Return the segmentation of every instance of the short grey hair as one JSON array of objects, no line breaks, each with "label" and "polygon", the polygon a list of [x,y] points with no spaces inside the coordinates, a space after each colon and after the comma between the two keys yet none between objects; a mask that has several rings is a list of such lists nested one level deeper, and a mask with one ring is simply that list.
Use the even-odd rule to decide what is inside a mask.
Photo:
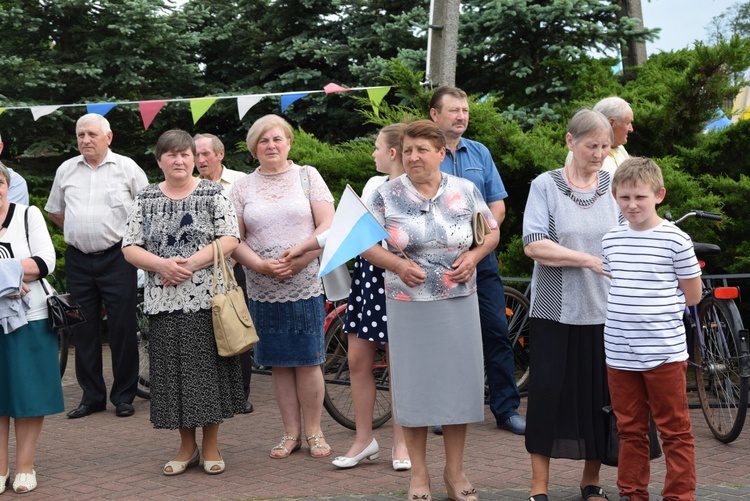
[{"label": "short grey hair", "polygon": [[629,103],[620,97],[612,96],[603,99],[596,103],[592,110],[602,113],[607,119],[612,119],[619,123],[625,119],[626,113],[631,107]]},{"label": "short grey hair", "polygon": [[199,133],[194,135],[193,140],[196,141],[200,139],[209,139],[212,151],[217,155],[226,149],[225,148],[223,142],[216,135],[207,133]]},{"label": "short grey hair", "polygon": [[599,112],[585,108],[576,112],[568,124],[567,131],[571,136],[573,144],[594,133],[601,132],[607,132],[610,138],[610,142],[614,143],[614,135],[612,127],[607,117]]},{"label": "short grey hair", "polygon": [[105,134],[109,134],[111,131],[110,123],[105,117],[99,114],[95,113],[89,113],[79,118],[76,123],[76,131],[78,131],[79,127],[83,124],[91,122],[98,122],[101,127],[102,132]]}]

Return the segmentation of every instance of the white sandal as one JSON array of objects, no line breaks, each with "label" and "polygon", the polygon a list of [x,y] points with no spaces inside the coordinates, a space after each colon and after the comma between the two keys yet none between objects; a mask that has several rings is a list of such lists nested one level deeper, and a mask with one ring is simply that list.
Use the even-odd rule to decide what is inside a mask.
[{"label": "white sandal", "polygon": [[[178,475],[184,473],[187,469],[191,467],[198,466],[200,462],[200,456],[199,451],[197,446],[192,456],[186,461],[180,461],[172,460],[166,463],[163,469],[163,475],[168,476]],[[166,470],[171,467],[171,471]]]},{"label": "white sandal", "polygon": [[8,468],[5,475],[4,476],[0,476],[0,495],[4,492],[10,481],[9,478],[9,468]]},{"label": "white sandal", "polygon": [[13,484],[13,488],[16,493],[25,493],[33,491],[37,486],[36,474],[35,470],[32,470],[32,473],[16,473]]},{"label": "white sandal", "polygon": [[[223,458],[217,461],[204,460],[203,468],[206,473],[212,475],[219,474],[225,471],[225,462]],[[214,466],[218,466],[220,469],[213,469]],[[220,456],[222,454],[219,452]]]}]

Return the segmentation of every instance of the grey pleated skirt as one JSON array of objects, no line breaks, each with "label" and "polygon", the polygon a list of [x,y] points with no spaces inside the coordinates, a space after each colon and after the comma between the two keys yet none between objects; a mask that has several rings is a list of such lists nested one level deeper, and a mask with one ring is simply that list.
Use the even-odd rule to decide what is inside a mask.
[{"label": "grey pleated skirt", "polygon": [[412,427],[470,423],[484,421],[484,376],[481,332],[477,294],[464,297],[434,301],[409,301],[387,300],[388,326],[390,349],[390,378],[395,422],[403,426]]}]

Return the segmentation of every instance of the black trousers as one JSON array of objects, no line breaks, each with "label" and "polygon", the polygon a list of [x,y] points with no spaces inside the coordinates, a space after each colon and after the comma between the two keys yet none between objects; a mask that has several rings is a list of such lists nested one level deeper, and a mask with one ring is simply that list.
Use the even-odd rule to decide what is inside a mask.
[{"label": "black trousers", "polygon": [[[249,397],[250,391],[250,385],[252,372],[253,350],[251,349],[240,355],[240,360],[242,372],[243,386],[246,401]],[[246,279],[243,267],[240,263],[236,263],[233,269],[237,282],[242,290],[247,301]]]},{"label": "black trousers", "polygon": [[102,305],[106,307],[114,379],[110,394],[110,401],[115,405],[122,403],[132,403],[136,394],[138,371],[138,359],[136,329],[137,269],[125,260],[119,243],[106,251],[95,254],[85,254],[69,244],[65,253],[67,280],[67,290],[82,306],[86,321],[72,328],[75,348],[75,364],[77,380],[83,391],[81,404],[98,407],[106,405],[107,396],[103,373],[101,333],[101,321]]}]

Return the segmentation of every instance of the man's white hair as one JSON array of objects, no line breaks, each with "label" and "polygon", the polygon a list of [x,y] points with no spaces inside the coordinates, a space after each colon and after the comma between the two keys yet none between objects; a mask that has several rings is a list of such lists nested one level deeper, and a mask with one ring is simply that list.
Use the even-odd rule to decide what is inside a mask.
[{"label": "man's white hair", "polygon": [[105,134],[111,133],[111,129],[109,121],[103,116],[99,114],[95,113],[89,113],[79,118],[76,123],[76,132],[82,124],[92,122],[98,122],[101,127],[102,132]]}]

